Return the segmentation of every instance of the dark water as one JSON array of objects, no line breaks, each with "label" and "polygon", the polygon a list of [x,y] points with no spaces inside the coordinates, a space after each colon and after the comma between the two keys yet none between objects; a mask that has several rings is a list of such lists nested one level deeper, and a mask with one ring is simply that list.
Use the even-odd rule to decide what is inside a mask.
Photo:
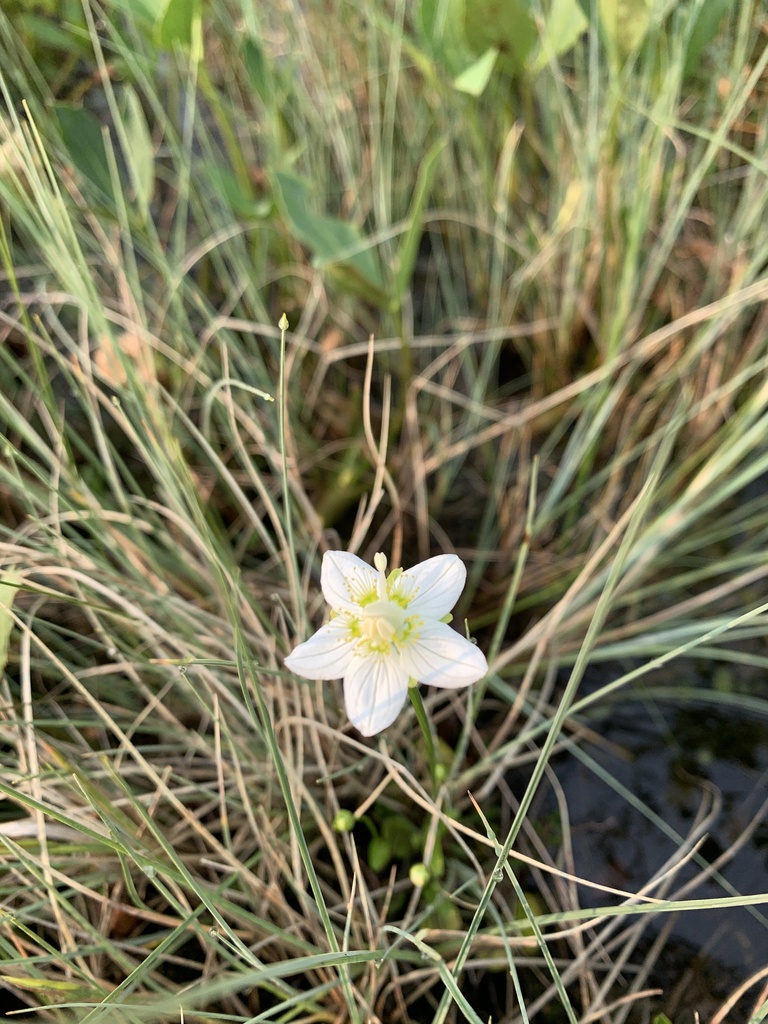
[{"label": "dark water", "polygon": [[[712,682],[697,666],[667,667],[626,698],[601,711],[589,723],[607,745],[583,743],[555,766],[569,808],[577,873],[588,879],[633,892],[642,887],[680,847],[678,836],[688,836],[703,805],[710,809],[698,861],[685,864],[666,893],[655,890],[650,894],[690,900],[768,892],[768,822],[764,805],[768,795],[768,716],[755,707],[747,711],[717,704]],[[768,964],[768,905],[751,908],[688,911],[675,917],[671,935],[648,982],[665,990],[654,1006],[679,1024],[693,1022],[697,1010],[703,1023],[739,983]],[[723,861],[718,880],[710,877],[679,897],[676,891],[747,836],[734,856]],[[768,677],[753,673],[739,680],[740,692],[763,699],[768,713]],[[623,674],[625,666],[613,672],[601,666],[586,681],[593,689]],[[667,918],[650,918],[639,952],[652,941]],[[597,906],[607,902],[602,894],[581,889],[582,906]],[[750,999],[745,999],[727,1020],[747,1020]],[[681,695],[665,697],[671,686],[683,686]],[[633,806],[626,795],[635,796],[645,807]],[[753,1003],[760,990],[759,984],[750,994]]]}]

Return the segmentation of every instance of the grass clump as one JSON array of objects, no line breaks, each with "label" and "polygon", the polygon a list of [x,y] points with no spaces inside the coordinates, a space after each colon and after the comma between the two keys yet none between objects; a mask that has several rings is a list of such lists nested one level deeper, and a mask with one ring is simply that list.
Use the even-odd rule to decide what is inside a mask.
[{"label": "grass clump", "polygon": [[[349,3],[255,6],[218,1],[209,5],[82,5],[32,5],[0,15],[1,445],[0,985],[9,1006],[50,1022],[255,1021],[632,1021],[764,1015],[764,888],[736,882],[728,867],[759,838],[763,808],[747,780],[738,833],[715,850],[709,840],[732,827],[700,739],[675,745],[674,717],[712,709],[722,722],[765,721],[767,401],[765,32],[759,4],[720,4],[712,27],[694,2],[655,8],[620,36],[608,16],[533,5],[514,61],[504,42],[445,6],[376,2],[364,15]],[[490,676],[467,693],[425,693],[439,765],[430,764],[412,711],[374,742],[363,742],[345,720],[339,684],[297,680],[281,660],[323,617],[317,567],[329,547],[407,565],[452,549],[468,564],[468,584],[457,610],[489,657]],[[724,992],[674,988],[663,972],[681,942],[674,927],[714,914],[752,943]],[[623,768],[641,749],[613,729],[622,716],[652,729],[659,751],[674,750],[687,774],[680,806],[623,781]],[[644,869],[601,861],[599,832],[574,795],[571,779],[584,777],[646,836]]]}]

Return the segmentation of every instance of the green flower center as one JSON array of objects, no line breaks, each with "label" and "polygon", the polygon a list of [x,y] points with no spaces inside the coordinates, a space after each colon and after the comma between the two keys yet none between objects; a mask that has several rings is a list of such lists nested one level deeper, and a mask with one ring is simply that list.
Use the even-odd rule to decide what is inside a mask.
[{"label": "green flower center", "polygon": [[371,641],[384,641],[391,643],[405,622],[406,616],[405,610],[400,606],[386,599],[380,599],[364,607],[361,623],[362,633],[364,637]]},{"label": "green flower center", "polygon": [[402,569],[396,569],[386,576],[387,560],[383,554],[376,554],[374,561],[378,576],[375,586],[357,599],[361,614],[349,622],[350,638],[360,642],[359,651],[366,654],[394,654],[398,648],[414,640],[423,621],[419,616],[406,614],[411,598],[400,590],[397,582],[402,573]]}]

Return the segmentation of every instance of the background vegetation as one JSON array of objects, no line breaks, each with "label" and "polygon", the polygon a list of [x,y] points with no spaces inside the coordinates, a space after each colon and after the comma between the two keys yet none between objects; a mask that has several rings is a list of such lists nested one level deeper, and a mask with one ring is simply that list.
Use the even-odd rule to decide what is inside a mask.
[{"label": "background vegetation", "polygon": [[[178,0],[9,2],[0,15],[0,393],[0,656],[0,986],[7,1008],[49,1022],[499,1022],[762,1020],[768,1011],[765,886],[730,870],[747,848],[764,860],[767,589],[768,269],[768,24],[764,5],[750,0],[595,0],[369,0]],[[468,692],[425,694],[445,772],[435,792],[413,712],[365,744],[344,719],[340,685],[291,678],[281,660],[324,616],[317,575],[323,550],[340,547],[405,565],[453,549],[468,563],[468,585],[457,610],[489,657],[490,676]],[[720,929],[742,952],[725,985],[692,986],[690,969]],[[658,788],[621,781],[641,737],[671,769]],[[746,780],[732,808],[713,779],[713,762],[739,755]],[[617,806],[620,823],[585,816],[582,792]],[[614,828],[643,855],[611,861],[603,838]],[[681,948],[677,928],[690,925],[698,940]]]}]

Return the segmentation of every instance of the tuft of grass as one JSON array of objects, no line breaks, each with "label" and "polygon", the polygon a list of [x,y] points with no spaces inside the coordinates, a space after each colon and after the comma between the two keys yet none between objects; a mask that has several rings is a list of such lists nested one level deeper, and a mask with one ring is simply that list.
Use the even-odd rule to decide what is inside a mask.
[{"label": "tuft of grass", "polygon": [[[627,755],[607,736],[606,718],[641,696],[665,730],[674,712],[700,706],[765,722],[768,702],[746,671],[766,669],[768,543],[763,506],[768,467],[765,34],[759,4],[732,5],[694,76],[687,65],[699,4],[680,3],[651,23],[642,46],[616,63],[595,22],[563,53],[544,37],[537,73],[493,74],[479,99],[456,90],[449,64],[409,4],[380,1],[364,14],[342,0],[285,7],[216,1],[204,8],[172,2],[160,23],[141,5],[89,5],[59,25],[0,14],[0,361],[0,664],[0,987],[41,1022],[336,1021],[633,1021],[670,1008],[653,981],[676,919],[721,909],[765,929],[767,893],[742,893],[725,870],[761,826],[756,812],[728,848],[707,859],[703,840],[723,818],[717,792],[702,776],[684,831],[605,766]],[[456,550],[468,564],[468,585],[457,611],[490,654],[490,676],[468,694],[428,694],[444,780],[437,793],[411,712],[371,744],[361,742],[344,718],[340,683],[308,683],[285,672],[281,659],[324,615],[317,577],[321,553],[338,546],[408,565],[439,550]],[[623,886],[580,859],[564,780],[577,769],[608,790],[659,839],[659,855],[640,883]],[[741,977],[711,1018],[723,1021],[736,1004],[759,1021],[765,971]],[[661,671],[714,663],[737,673],[731,688]],[[65,34],[78,62],[51,59]]]}]

